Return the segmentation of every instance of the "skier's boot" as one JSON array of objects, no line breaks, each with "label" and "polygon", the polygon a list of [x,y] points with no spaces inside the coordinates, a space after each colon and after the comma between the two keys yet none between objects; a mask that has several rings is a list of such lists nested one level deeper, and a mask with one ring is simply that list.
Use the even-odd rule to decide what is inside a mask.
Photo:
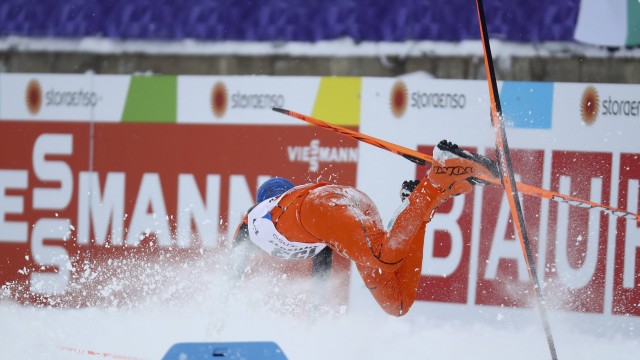
[{"label": "skier's boot", "polygon": [[483,186],[488,185],[479,177],[492,178],[499,178],[499,171],[496,162],[485,156],[468,152],[460,148],[455,144],[446,140],[441,140],[434,150],[432,167],[429,172],[428,176],[432,183],[445,192],[449,192],[451,196],[455,196],[470,192],[474,185]]}]

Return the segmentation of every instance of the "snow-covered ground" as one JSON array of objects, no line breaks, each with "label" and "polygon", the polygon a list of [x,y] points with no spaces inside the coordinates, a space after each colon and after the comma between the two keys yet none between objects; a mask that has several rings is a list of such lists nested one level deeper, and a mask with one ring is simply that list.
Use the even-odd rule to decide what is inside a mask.
[{"label": "snow-covered ground", "polygon": [[[160,359],[172,344],[179,342],[252,341],[275,341],[290,359],[528,359],[534,360],[550,358],[545,336],[534,309],[519,310],[419,303],[404,318],[390,317],[374,306],[353,307],[312,317],[309,302],[309,290],[313,285],[305,281],[294,281],[282,274],[250,278],[237,287],[214,273],[205,274],[193,269],[173,274],[175,282],[184,285],[178,289],[182,296],[174,297],[176,288],[168,288],[157,295],[129,307],[68,309],[38,308],[20,305],[8,299],[0,300],[0,346],[2,359]],[[620,317],[610,323],[598,316],[589,315],[571,316],[551,311],[552,328],[560,360],[637,359],[640,352],[640,339],[634,335],[640,322],[636,317]]]},{"label": "snow-covered ground", "polygon": [[[223,329],[217,334],[214,328],[218,319],[202,304],[184,304],[183,308],[156,306],[139,309],[120,310],[112,309],[37,309],[5,303],[0,306],[2,359],[84,359],[109,358],[160,359],[172,344],[179,342],[240,341],[276,341],[290,359],[527,359],[533,360],[550,358],[542,330],[536,325],[528,325],[518,329],[503,329],[477,322],[468,322],[463,319],[448,322],[426,319],[417,322],[381,316],[367,316],[363,314],[321,318],[310,322],[255,308],[230,307]],[[556,327],[554,333],[560,359],[637,359],[640,349],[640,339],[622,337],[604,338]]]}]

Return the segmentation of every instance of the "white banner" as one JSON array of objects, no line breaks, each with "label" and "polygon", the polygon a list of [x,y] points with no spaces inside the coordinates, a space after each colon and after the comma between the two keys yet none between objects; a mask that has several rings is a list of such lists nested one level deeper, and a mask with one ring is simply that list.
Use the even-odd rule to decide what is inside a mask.
[{"label": "white banner", "polygon": [[178,76],[178,123],[240,124],[271,124],[300,125],[305,124],[272,111],[273,107],[285,108],[290,107],[295,107],[296,111],[310,113],[313,109],[321,77],[280,77],[276,78],[264,76],[225,76],[221,77],[211,76]]},{"label": "white banner", "polygon": [[1,74],[0,84],[0,119],[7,120],[71,121],[99,121],[120,122],[129,86],[130,76],[120,75],[81,75],[59,74]]},{"label": "white banner", "polygon": [[[637,212],[640,172],[640,147],[636,138],[640,131],[640,85],[504,82],[499,84],[508,137],[517,180],[531,185]],[[500,188],[490,186],[453,199],[443,205],[427,228],[421,282],[416,303],[408,316],[431,316],[436,302],[463,305],[465,316],[477,314],[477,305],[484,305],[482,312],[498,315],[505,312],[503,307],[528,308],[532,307],[531,286],[521,248],[513,230],[508,204]],[[538,271],[550,309],[571,313],[591,313],[609,316],[627,314],[640,315],[636,305],[640,300],[640,260],[637,254],[640,243],[640,228],[635,221],[613,217],[591,210],[528,196],[521,198]],[[494,157],[494,135],[489,118],[489,103],[486,82],[403,78],[397,79],[363,78],[361,132],[413,149],[427,153],[442,139],[447,139],[473,151]],[[361,144],[357,186],[374,200],[386,222],[400,204],[399,191],[402,181],[424,176],[426,170],[394,154],[366,144]],[[351,293],[353,301],[375,305],[354,270]],[[437,309],[451,309],[447,316],[460,317],[461,307],[444,306]]]}]

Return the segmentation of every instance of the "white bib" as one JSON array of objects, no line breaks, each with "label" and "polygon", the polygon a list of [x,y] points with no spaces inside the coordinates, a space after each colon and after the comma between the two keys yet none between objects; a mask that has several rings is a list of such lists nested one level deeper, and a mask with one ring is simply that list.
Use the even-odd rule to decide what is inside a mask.
[{"label": "white bib", "polygon": [[307,259],[313,257],[323,249],[326,245],[322,243],[306,243],[290,241],[277,231],[271,217],[270,211],[277,205],[282,195],[281,196],[270,198],[258,204],[249,212],[248,217],[249,237],[253,243],[271,255],[278,258],[285,259]]}]

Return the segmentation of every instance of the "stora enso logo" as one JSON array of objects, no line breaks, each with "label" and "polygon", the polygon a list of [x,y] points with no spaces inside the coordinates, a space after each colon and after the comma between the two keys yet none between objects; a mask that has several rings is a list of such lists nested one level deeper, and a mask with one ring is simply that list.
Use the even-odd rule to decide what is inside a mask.
[{"label": "stora enso logo", "polygon": [[38,114],[42,106],[43,98],[42,89],[40,83],[35,79],[33,79],[28,82],[26,89],[25,96],[25,100],[26,106],[30,114],[34,115]]},{"label": "stora enso logo", "polygon": [[408,92],[407,87],[403,81],[399,80],[393,86],[391,90],[390,97],[390,106],[392,114],[397,118],[399,118],[403,116],[406,110],[408,103]]},{"label": "stora enso logo", "polygon": [[640,101],[633,98],[623,98],[622,96],[636,96],[630,95],[626,92],[622,95],[620,95],[620,92],[612,94],[607,91],[602,97],[594,86],[588,86],[583,92],[580,105],[580,110],[582,118],[585,124],[589,125],[593,124],[598,116],[610,119],[615,118],[637,119],[640,115]]},{"label": "stora enso logo", "polygon": [[229,100],[227,89],[223,82],[216,82],[212,89],[210,98],[211,106],[212,111],[217,118],[223,117],[226,112],[229,103],[228,98]]},{"label": "stora enso logo", "polygon": [[[51,85],[45,90],[37,79],[31,79],[27,84],[25,92],[25,104],[28,111],[31,115],[37,115],[44,107],[65,108],[90,107],[95,107],[103,99],[94,91],[85,89],[81,87],[72,89],[62,88],[64,89],[56,88]],[[66,87],[70,84],[59,82],[61,86]]]},{"label": "stora enso logo", "polygon": [[600,105],[599,95],[596,89],[592,86],[588,86],[583,92],[580,104],[580,111],[583,122],[587,125],[592,125],[595,121],[597,117]]}]

